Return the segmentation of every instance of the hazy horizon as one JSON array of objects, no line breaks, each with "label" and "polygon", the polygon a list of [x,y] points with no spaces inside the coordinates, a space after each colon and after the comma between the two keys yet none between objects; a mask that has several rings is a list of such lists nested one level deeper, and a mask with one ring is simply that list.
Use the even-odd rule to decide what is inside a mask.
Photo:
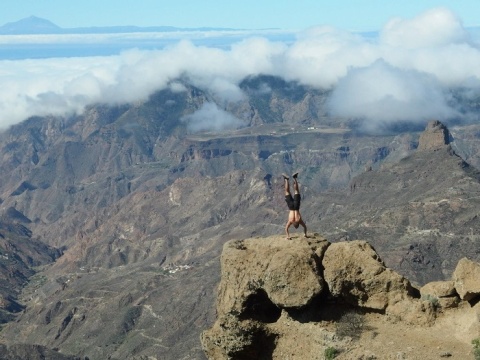
[{"label": "hazy horizon", "polygon": [[392,17],[411,18],[431,8],[442,6],[457,14],[462,20],[464,26],[475,26],[480,25],[477,14],[480,13],[480,2],[476,0],[407,0],[403,2],[371,0],[358,1],[354,0],[300,0],[296,1],[282,0],[246,0],[239,2],[226,2],[219,0],[209,0],[205,2],[154,0],[104,0],[100,2],[95,0],[72,0],[67,2],[60,0],[50,0],[46,2],[40,2],[36,0],[3,0],[4,10],[0,14],[0,25],[12,22],[34,15],[48,20],[63,28],[99,26],[171,26],[185,28],[213,27],[220,28],[255,29],[276,28],[285,30],[296,31],[314,26],[325,25],[356,32],[380,30]]}]

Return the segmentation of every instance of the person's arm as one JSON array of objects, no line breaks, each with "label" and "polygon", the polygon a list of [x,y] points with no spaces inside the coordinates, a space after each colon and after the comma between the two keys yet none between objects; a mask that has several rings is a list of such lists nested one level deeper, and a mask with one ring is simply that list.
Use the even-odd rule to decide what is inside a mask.
[{"label": "person's arm", "polygon": [[289,233],[289,228],[292,224],[293,223],[289,220],[288,219],[285,229],[287,240],[290,240],[291,239]]},{"label": "person's arm", "polygon": [[307,234],[307,227],[303,220],[300,220],[300,226],[301,224],[304,229],[304,237],[308,238],[306,237],[308,237]]}]

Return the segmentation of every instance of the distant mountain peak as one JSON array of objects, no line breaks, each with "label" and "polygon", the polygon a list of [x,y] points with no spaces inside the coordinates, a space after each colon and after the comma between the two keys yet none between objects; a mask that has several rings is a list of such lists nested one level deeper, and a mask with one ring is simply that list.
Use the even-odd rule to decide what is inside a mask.
[{"label": "distant mountain peak", "polygon": [[171,26],[158,26],[140,27],[131,25],[123,26],[110,26],[101,27],[96,26],[90,27],[63,28],[58,26],[50,21],[36,16],[31,16],[15,22],[8,23],[0,27],[0,34],[5,35],[45,34],[96,34],[119,33],[123,33],[130,32],[134,33],[141,32],[161,32],[184,31],[230,31],[237,30],[239,29],[227,28],[206,27],[198,28],[179,28]]},{"label": "distant mountain peak", "polygon": [[0,27],[0,34],[46,34],[57,33],[62,30],[60,27],[48,20],[38,17],[32,15],[32,16],[25,18],[15,22],[11,22],[4,25]]}]

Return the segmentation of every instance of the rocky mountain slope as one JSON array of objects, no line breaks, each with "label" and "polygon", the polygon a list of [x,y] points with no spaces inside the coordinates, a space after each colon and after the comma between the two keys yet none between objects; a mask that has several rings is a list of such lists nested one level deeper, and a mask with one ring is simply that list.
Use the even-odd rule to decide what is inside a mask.
[{"label": "rocky mountain slope", "polygon": [[26,226],[22,225],[23,218],[17,214],[17,212],[10,207],[6,212],[6,216],[0,222],[0,323],[4,323],[14,319],[13,314],[22,311],[23,305],[18,302],[18,296],[22,287],[28,283],[29,278],[35,274],[34,268],[50,264],[63,254],[58,250],[48,246],[37,239],[32,238],[32,233]]},{"label": "rocky mountain slope", "polygon": [[415,289],[406,278],[386,267],[376,252],[367,242],[357,240],[346,242],[330,243],[317,234],[307,239],[287,240],[279,236],[229,241],[224,246],[221,259],[222,275],[217,298],[217,320],[212,328],[202,333],[202,344],[208,359],[325,359],[327,353],[336,353],[335,359],[436,359],[444,357],[464,359],[471,357],[471,341],[480,335],[479,315],[480,285],[478,278],[480,265],[465,258],[458,263],[451,281],[431,282],[420,289]]},{"label": "rocky mountain slope", "polygon": [[[8,218],[7,226],[22,226],[30,232],[35,244],[45,243],[40,258],[47,260],[63,254],[53,265],[36,269],[44,260],[29,264],[28,284],[18,296],[26,281],[18,282],[13,299],[24,308],[16,319],[2,328],[1,340],[5,345],[36,344],[68,356],[120,359],[196,359],[204,357],[199,338],[201,332],[215,321],[215,289],[220,280],[219,258],[223,244],[229,240],[283,234],[286,212],[280,173],[301,170],[302,211],[310,231],[322,233],[331,243],[343,238],[362,238],[372,243],[388,266],[417,283],[450,278],[458,258],[468,255],[475,260],[477,239],[466,226],[474,223],[476,175],[451,149],[473,162],[476,158],[474,132],[455,128],[453,141],[449,148],[417,150],[419,132],[374,135],[358,132],[353,120],[329,118],[325,105],[325,93],[269,77],[245,79],[241,86],[247,97],[236,104],[225,104],[183,80],[184,91],[162,90],[143,103],[110,107],[99,105],[86,109],[84,114],[67,118],[33,118],[11,128],[0,136],[0,193],[2,214]],[[245,123],[243,128],[193,132],[187,120],[206,104],[212,104]],[[351,192],[349,184],[357,184]]]}]

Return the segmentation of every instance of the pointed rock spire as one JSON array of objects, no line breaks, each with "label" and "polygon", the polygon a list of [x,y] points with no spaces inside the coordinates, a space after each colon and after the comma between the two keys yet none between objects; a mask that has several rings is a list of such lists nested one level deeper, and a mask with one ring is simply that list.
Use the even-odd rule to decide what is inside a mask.
[{"label": "pointed rock spire", "polygon": [[448,129],[444,124],[437,120],[433,120],[428,123],[426,128],[424,132],[420,136],[419,141],[418,150],[435,150],[443,147],[450,144],[451,135]]}]

